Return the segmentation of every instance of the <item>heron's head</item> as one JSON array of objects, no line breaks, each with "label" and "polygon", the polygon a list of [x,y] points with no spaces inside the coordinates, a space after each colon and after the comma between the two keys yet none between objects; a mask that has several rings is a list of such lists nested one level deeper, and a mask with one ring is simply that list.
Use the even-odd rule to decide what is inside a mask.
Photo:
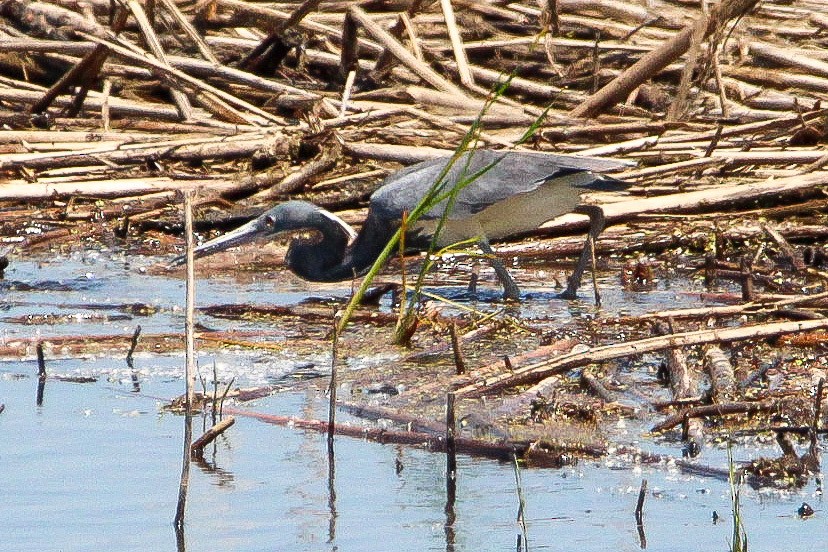
[{"label": "heron's head", "polygon": [[[281,233],[302,230],[317,230],[325,236],[332,234],[343,236],[346,242],[351,240],[355,235],[353,229],[334,215],[308,202],[302,201],[289,201],[280,204],[267,211],[255,219],[223,235],[202,244],[194,249],[195,258],[204,257],[224,250],[251,242],[258,238],[269,239]],[[187,258],[183,255],[173,260],[170,266],[177,266],[183,264]]]}]

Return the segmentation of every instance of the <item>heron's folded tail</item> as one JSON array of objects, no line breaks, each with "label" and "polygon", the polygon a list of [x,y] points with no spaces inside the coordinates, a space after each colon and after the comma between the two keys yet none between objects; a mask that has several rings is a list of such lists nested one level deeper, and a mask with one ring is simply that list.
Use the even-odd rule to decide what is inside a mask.
[{"label": "heron's folded tail", "polygon": [[610,192],[615,191],[622,191],[627,189],[634,184],[631,182],[617,179],[610,176],[596,174],[593,182],[584,187],[592,191]]}]

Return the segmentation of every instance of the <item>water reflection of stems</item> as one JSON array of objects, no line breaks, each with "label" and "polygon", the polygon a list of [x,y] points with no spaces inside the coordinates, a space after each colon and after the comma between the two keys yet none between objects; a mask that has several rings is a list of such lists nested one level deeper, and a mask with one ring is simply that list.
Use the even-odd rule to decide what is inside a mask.
[{"label": "water reflection of stems", "polygon": [[730,552],[747,552],[748,548],[747,535],[741,517],[740,494],[742,479],[742,475],[741,470],[737,471],[732,455],[732,446],[728,442],[728,454],[729,478],[731,505],[733,520],[732,538],[730,548]]}]

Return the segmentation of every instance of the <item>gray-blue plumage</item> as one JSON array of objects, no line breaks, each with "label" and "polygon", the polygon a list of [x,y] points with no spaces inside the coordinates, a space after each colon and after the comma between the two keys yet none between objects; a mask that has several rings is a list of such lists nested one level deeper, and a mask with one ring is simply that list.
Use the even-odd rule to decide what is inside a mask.
[{"label": "gray-blue plumage", "polygon": [[[458,183],[462,186],[435,244],[440,247],[472,238],[488,249],[488,241],[532,231],[548,220],[572,211],[580,204],[580,195],[586,191],[623,190],[629,184],[592,172],[618,169],[626,165],[619,161],[527,152],[478,150],[461,155],[450,167],[441,182],[437,197],[447,194]],[[368,214],[359,235],[336,216],[308,202],[290,201],[278,205],[251,222],[195,249],[196,256],[204,256],[251,240],[258,235],[305,229],[315,230],[321,233],[318,240],[293,240],[285,260],[289,268],[304,279],[314,281],[342,281],[365,273],[400,226],[403,213],[410,213],[434,185],[451,158],[439,158],[415,164],[389,176],[371,197]],[[407,228],[406,247],[423,250],[428,248],[437,224],[447,206],[449,198],[445,198]],[[496,268],[509,296],[517,294],[517,288],[502,266]]]}]

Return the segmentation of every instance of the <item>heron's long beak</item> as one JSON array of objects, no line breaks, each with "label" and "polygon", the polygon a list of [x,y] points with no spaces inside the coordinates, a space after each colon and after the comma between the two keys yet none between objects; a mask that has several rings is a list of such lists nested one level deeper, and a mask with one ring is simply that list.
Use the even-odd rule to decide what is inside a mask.
[{"label": "heron's long beak", "polygon": [[[212,240],[206,242],[194,249],[194,258],[198,258],[208,256],[217,252],[248,243],[252,241],[259,236],[267,233],[267,227],[260,224],[260,219],[255,219],[245,224]],[[181,255],[172,260],[168,267],[171,268],[183,265],[186,261],[186,255]]]}]

